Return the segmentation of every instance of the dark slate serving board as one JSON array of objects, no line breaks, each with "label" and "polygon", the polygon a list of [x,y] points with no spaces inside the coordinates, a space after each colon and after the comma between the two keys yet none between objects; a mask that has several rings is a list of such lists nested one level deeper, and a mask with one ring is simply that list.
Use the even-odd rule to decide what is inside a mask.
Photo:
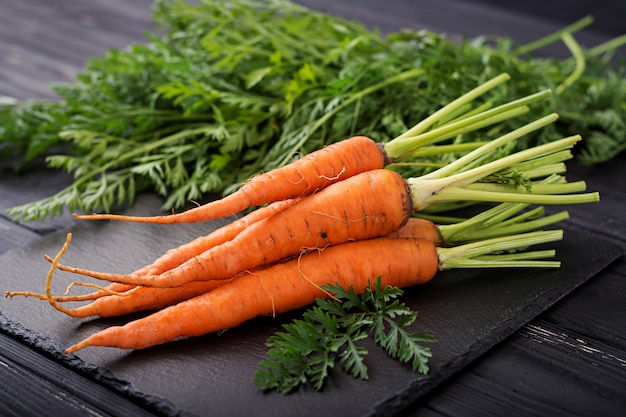
[{"label": "dark slate serving board", "polygon": [[[322,393],[305,388],[291,395],[264,393],[253,385],[252,379],[258,364],[266,355],[265,340],[300,311],[276,318],[262,317],[225,332],[171,343],[140,351],[127,351],[103,348],[88,348],[73,356],[59,354],[63,349],[101,328],[122,322],[128,318],[82,320],[73,319],[53,310],[44,302],[32,299],[0,299],[0,325],[4,331],[15,335],[73,367],[89,373],[106,385],[147,402],[167,415],[186,414],[221,416],[313,416],[326,415],[359,416],[370,415],[391,416],[426,393],[508,336],[619,257],[622,249],[585,230],[564,223],[565,239],[554,245],[563,264],[560,270],[472,270],[443,272],[429,284],[406,290],[404,301],[420,313],[414,330],[426,329],[439,340],[432,346],[433,356],[429,375],[423,376],[389,359],[376,346],[366,345],[370,351],[367,361],[370,371],[370,381],[355,380],[337,371],[333,375]],[[67,264],[115,272],[129,272],[149,262],[165,251],[222,225],[225,220],[205,224],[160,226],[111,222],[82,223],[49,235],[29,245],[0,256],[0,281],[3,290],[22,290],[43,291],[49,265],[43,258],[44,254],[54,256],[61,246],[68,230],[74,233],[72,245],[62,261]],[[137,204],[133,214],[147,215],[158,212],[159,200],[145,196]],[[53,292],[60,293],[74,277],[62,272],[56,272]]]}]

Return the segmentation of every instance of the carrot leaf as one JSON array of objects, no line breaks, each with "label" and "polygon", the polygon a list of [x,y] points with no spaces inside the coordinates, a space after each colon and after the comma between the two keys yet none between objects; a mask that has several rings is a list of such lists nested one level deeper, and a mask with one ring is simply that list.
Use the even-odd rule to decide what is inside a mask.
[{"label": "carrot leaf", "polygon": [[[384,143],[400,136],[401,140],[390,146],[392,156],[410,154],[411,165],[395,165],[411,177],[449,164],[466,151],[465,145],[490,139],[476,128],[489,125],[488,136],[510,131],[512,127],[558,110],[561,122],[531,133],[516,143],[517,150],[577,133],[586,139],[575,156],[586,164],[598,164],[626,150],[626,66],[622,59],[607,64],[624,43],[624,35],[589,49],[581,49],[571,34],[582,26],[578,22],[528,45],[517,46],[513,39],[486,37],[456,41],[426,30],[403,30],[383,35],[379,31],[284,0],[240,0],[220,1],[156,0],[153,21],[162,28],[142,41],[88,60],[83,71],[69,83],[53,86],[48,100],[0,97],[0,166],[25,170],[44,161],[50,169],[65,171],[73,178],[71,184],[46,198],[11,208],[7,213],[16,220],[31,221],[60,216],[64,211],[103,212],[132,204],[139,192],[150,192],[164,198],[163,210],[179,209],[210,194],[228,194],[253,175],[270,170],[327,145],[358,133]],[[565,41],[575,59],[537,56],[529,54],[548,43]],[[542,90],[552,90],[550,99],[534,101],[543,96]],[[499,83],[504,72],[516,82]]]},{"label": "carrot leaf", "polygon": [[392,358],[411,365],[414,370],[424,374],[428,372],[428,360],[431,356],[430,348],[420,345],[425,342],[435,342],[434,338],[425,331],[410,333],[407,328],[415,322],[417,313],[398,300],[404,291],[392,286],[381,287],[381,280],[378,276],[375,283],[369,285],[362,294],[357,294],[351,285],[347,290],[337,284],[322,287],[334,295],[333,299],[318,299],[315,305],[303,313],[303,317],[283,326],[284,330],[268,338],[266,345],[270,348],[267,359],[263,360],[254,377],[254,383],[261,388],[287,393],[308,382],[318,391],[322,389],[325,381],[336,363],[341,364],[346,372],[359,379],[368,379],[368,370],[365,360],[368,350],[358,342],[371,336]]}]

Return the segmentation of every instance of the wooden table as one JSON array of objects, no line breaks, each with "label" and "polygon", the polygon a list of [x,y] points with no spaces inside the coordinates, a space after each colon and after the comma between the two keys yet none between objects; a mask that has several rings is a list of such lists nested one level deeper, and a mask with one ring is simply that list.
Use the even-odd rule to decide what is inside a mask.
[{"label": "wooden table", "polygon": [[[626,262],[622,257],[542,314],[404,411],[403,416],[462,416],[481,415],[568,416],[573,415],[626,416]],[[151,0],[66,0],[62,1],[0,0],[0,94],[20,98],[54,98],[48,83],[70,81],[89,57],[98,56],[111,47],[122,47],[142,40],[143,30],[155,30],[150,20]],[[522,42],[532,40],[589,13],[594,13],[600,22],[592,30],[585,31],[580,39],[591,45],[626,31],[626,7],[622,1],[578,1],[555,9],[545,2],[519,2],[432,0],[418,1],[402,0],[301,0],[310,7],[361,21],[384,32],[410,27],[471,36],[486,33],[510,36]],[[0,332],[0,416],[86,415],[89,410],[105,415],[153,415],[157,412],[63,365],[4,332]],[[572,223],[626,249],[626,154],[610,162],[590,169],[573,163],[568,166],[570,180],[584,178],[591,189],[601,192],[602,203],[569,208]],[[66,175],[43,168],[17,175],[7,166],[0,166],[0,206],[1,210],[47,196],[71,181]],[[67,216],[39,223],[19,224],[0,214],[0,254],[34,243],[50,233],[72,225],[74,220]]]}]

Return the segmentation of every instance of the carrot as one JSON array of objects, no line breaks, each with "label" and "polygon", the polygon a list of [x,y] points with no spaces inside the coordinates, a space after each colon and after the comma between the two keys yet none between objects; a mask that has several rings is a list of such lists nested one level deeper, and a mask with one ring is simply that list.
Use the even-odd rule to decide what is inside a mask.
[{"label": "carrot", "polygon": [[[237,191],[223,198],[181,213],[160,216],[142,217],[108,214],[74,215],[75,218],[83,220],[117,220],[137,222],[165,224],[201,222],[233,215],[247,208],[283,200],[303,197],[316,192],[332,184],[363,172],[383,168],[393,161],[406,157],[417,147],[433,143],[481,128],[524,113],[528,110],[527,104],[545,98],[551,94],[548,90],[525,97],[469,117],[458,117],[450,121],[446,119],[456,114],[477,97],[509,79],[508,74],[502,74],[468,92],[394,139],[386,143],[377,143],[372,139],[362,136],[357,136],[337,142],[303,157],[289,164],[251,178]],[[437,126],[434,130],[428,131],[433,125]]]},{"label": "carrot", "polygon": [[71,317],[80,318],[84,318],[92,316],[107,317],[113,317],[143,311],[155,310],[172,305],[208,292],[216,288],[229,282],[229,280],[214,280],[212,281],[200,281],[187,283],[178,287],[166,288],[138,287],[133,293],[126,295],[111,295],[97,299],[90,303],[73,309],[64,308],[62,311]]},{"label": "carrot", "polygon": [[[326,296],[319,286],[337,281],[343,285],[350,284],[359,290],[363,290],[371,278],[381,274],[383,285],[412,285],[429,280],[437,270],[435,246],[430,242],[424,240],[377,239],[349,243],[309,254],[296,259],[236,278],[231,282],[203,295],[156,312],[145,319],[135,320],[121,328],[111,327],[66,350],[68,354],[89,345],[110,346],[129,349],[140,349],[169,341],[181,336],[196,336],[230,328],[261,315],[276,314],[308,305],[316,298]],[[347,259],[357,259],[358,263],[346,262]],[[412,259],[408,262],[398,262],[397,259]]]},{"label": "carrot", "polygon": [[205,236],[202,236],[176,248],[169,250],[149,266],[146,270],[146,274],[150,275],[159,274],[178,266],[188,260],[214,247],[234,239],[241,232],[252,225],[275,214],[296,203],[299,199],[289,199],[275,202],[251,212],[245,216],[234,221],[220,228]]},{"label": "carrot", "polygon": [[[452,224],[438,225],[431,221],[419,218],[410,218],[403,227],[385,236],[389,238],[399,238],[426,239],[438,246],[464,243],[468,241],[527,232],[567,219],[567,211],[544,217],[543,207],[539,207],[513,217],[528,205],[504,203],[479,213],[468,219],[457,220]],[[116,285],[122,286],[117,290],[122,292],[125,284],[111,284],[97,297],[74,296],[70,297],[52,297],[55,302],[96,300],[89,304],[72,309],[64,308],[63,312],[73,317],[80,318],[91,316],[111,317],[146,310],[154,310],[169,306],[209,291],[223,284],[225,280],[213,280],[186,283],[178,287],[164,288],[130,286],[133,290],[128,289],[126,293],[110,293]],[[46,295],[27,292],[6,293],[11,296],[19,295],[32,296],[44,300],[48,299]]]},{"label": "carrot", "polygon": [[397,173],[387,170],[373,170],[351,177],[306,198],[274,215],[252,224],[231,240],[207,250],[176,267],[156,275],[131,274],[127,275],[103,273],[59,265],[60,269],[110,281],[134,285],[161,287],[179,286],[186,282],[214,279],[228,279],[241,272],[271,264],[310,249],[322,248],[354,240],[361,240],[383,236],[396,230],[405,224],[411,213],[411,199],[404,179]]},{"label": "carrot", "polygon": [[247,269],[258,268],[311,249],[382,236],[395,231],[406,223],[412,210],[422,210],[434,204],[461,200],[534,204],[573,204],[599,201],[599,193],[565,195],[586,189],[584,182],[547,184],[536,193],[531,192],[536,184],[529,184],[526,188],[514,187],[503,191],[497,186],[495,191],[471,189],[472,184],[502,170],[523,166],[527,169],[536,169],[532,161],[551,162],[567,158],[567,151],[580,140],[580,136],[573,136],[521,151],[473,168],[466,168],[500,147],[530,132],[556,120],[556,115],[549,115],[506,134],[440,169],[424,176],[405,180],[398,174],[384,169],[364,172],[332,185],[317,193],[304,198],[279,213],[253,224],[230,241],[206,251],[182,264],[161,274],[141,276],[136,274],[124,275],[99,272],[59,265],[60,269],[114,282],[158,287],[177,286],[189,281],[229,278]]},{"label": "carrot", "polygon": [[[77,318],[83,318],[91,316],[112,317],[147,310],[154,310],[169,306],[212,290],[230,280],[211,280],[209,281],[191,281],[180,286],[163,288],[153,287],[142,287],[118,283],[114,283],[100,290],[90,294],[70,296],[52,296],[52,301],[56,303],[65,302],[94,301],[88,304],[75,308],[60,308],[61,311],[70,316]],[[442,241],[436,224],[429,221],[412,217],[401,229],[388,235],[389,238],[405,237],[430,239],[434,244],[438,244]],[[48,295],[22,291],[5,292],[6,297],[20,296],[33,297],[43,300],[48,300]],[[51,263],[55,260],[46,257]]]},{"label": "carrot", "polygon": [[440,245],[444,243],[444,240],[441,234],[439,226],[433,222],[428,220],[414,217],[411,217],[404,226],[395,231],[388,234],[384,237],[391,238],[402,238],[423,239],[431,242],[436,245]]},{"label": "carrot", "polygon": [[[207,293],[161,310],[144,318],[132,321],[124,325],[107,328],[68,348],[66,353],[72,353],[89,346],[106,346],[127,349],[141,349],[171,341],[179,337],[193,337],[228,329],[259,316],[280,313],[310,305],[316,298],[330,296],[319,287],[329,284],[337,284],[345,288],[352,286],[358,294],[362,292],[373,278],[381,276],[381,288],[390,285],[401,288],[426,283],[434,277],[438,270],[464,266],[507,267],[519,266],[558,267],[558,262],[520,260],[500,262],[495,258],[489,261],[484,261],[486,253],[522,247],[562,239],[562,231],[531,233],[524,235],[502,238],[451,248],[438,248],[432,242],[422,239],[380,238],[347,243],[312,252],[283,263],[243,275]],[[467,258],[463,259],[463,254],[481,259],[474,262]],[[546,257],[544,251],[537,257]]]},{"label": "carrot", "polygon": [[329,145],[285,166],[251,178],[237,192],[215,201],[178,214],[148,217],[140,217],[106,214],[74,215],[75,218],[83,220],[97,220],[102,219],[165,224],[201,222],[235,215],[246,208],[282,200],[297,198],[311,194],[331,184],[365,171],[383,168],[387,163],[383,148],[371,139],[363,136],[358,136]]}]

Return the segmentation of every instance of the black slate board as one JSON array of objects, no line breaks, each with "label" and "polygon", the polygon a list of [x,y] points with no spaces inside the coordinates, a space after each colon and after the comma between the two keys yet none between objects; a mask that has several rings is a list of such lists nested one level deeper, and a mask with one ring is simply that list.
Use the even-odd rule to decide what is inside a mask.
[{"label": "black slate board", "polygon": [[[563,264],[561,269],[553,271],[521,270],[445,271],[429,284],[406,290],[404,301],[420,312],[415,329],[427,329],[439,342],[432,345],[431,373],[424,377],[389,359],[376,347],[369,345],[370,382],[355,380],[339,372],[335,372],[322,393],[305,388],[292,395],[263,393],[251,383],[258,363],[265,357],[264,341],[299,311],[276,318],[263,317],[223,333],[170,343],[141,351],[124,351],[115,349],[89,348],[78,353],[78,357],[59,354],[62,349],[105,326],[121,323],[124,319],[75,320],[53,310],[45,303],[31,299],[1,299],[1,328],[47,351],[55,358],[92,375],[113,388],[149,402],[166,414],[187,414],[221,416],[313,416],[326,415],[359,416],[370,415],[391,416],[426,393],[518,329],[620,256],[622,249],[585,230],[564,223],[565,240],[554,245]],[[109,222],[83,223],[49,235],[30,245],[0,256],[0,281],[3,290],[25,290],[42,291],[48,267],[43,254],[54,255],[62,245],[67,231],[73,231],[73,244],[62,261],[67,264],[117,272],[129,272],[155,258],[166,250],[223,225],[225,220],[206,224],[163,226]],[[158,211],[159,201],[145,196],[135,207],[132,214],[153,214]],[[74,277],[57,272],[54,292],[59,294]]]}]

